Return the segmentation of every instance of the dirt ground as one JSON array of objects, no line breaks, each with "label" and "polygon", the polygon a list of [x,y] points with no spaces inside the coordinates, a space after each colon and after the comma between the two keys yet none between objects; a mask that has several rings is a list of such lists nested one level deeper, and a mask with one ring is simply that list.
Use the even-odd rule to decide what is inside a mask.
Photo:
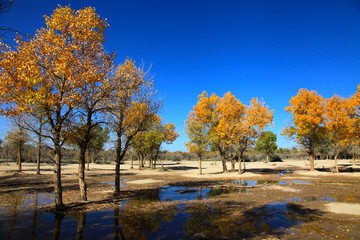
[{"label": "dirt ground", "polygon": [[[130,162],[121,165],[121,175],[120,179],[122,184],[120,195],[113,196],[114,164],[90,164],[90,170],[86,172],[86,179],[88,191],[88,203],[80,202],[77,173],[78,164],[64,164],[62,168],[63,200],[68,207],[68,211],[89,211],[107,208],[114,204],[130,197],[140,195],[149,190],[164,186],[210,186],[222,180],[222,184],[231,183],[235,180],[258,180],[257,184],[253,186],[236,186],[246,189],[248,193],[238,192],[224,194],[208,199],[188,201],[184,204],[200,204],[228,209],[231,214],[239,215],[255,209],[260,209],[270,203],[287,201],[297,207],[307,217],[316,217],[316,221],[310,221],[302,225],[296,233],[288,231],[285,235],[281,235],[281,239],[298,239],[300,233],[302,239],[358,239],[360,232],[360,162],[354,167],[351,160],[339,160],[340,172],[335,174],[331,170],[334,163],[330,160],[315,160],[316,171],[310,172],[307,161],[295,160],[286,160],[282,162],[274,162],[270,163],[258,162],[245,163],[245,172],[240,175],[236,172],[222,173],[221,162],[203,162],[203,174],[199,176],[198,161],[184,161],[176,162],[168,161],[160,162],[156,169],[146,168],[138,171],[136,164],[134,169],[130,169]],[[13,163],[0,163],[0,196],[15,193],[28,194],[38,192],[53,192],[53,171],[51,165],[41,165],[41,175],[36,175],[36,165],[31,163],[23,163],[23,169],[21,173],[16,172],[17,166]],[[176,202],[168,202],[152,203],[151,208],[155,211],[165,210],[175,204],[180,204]],[[323,200],[331,195],[331,201]],[[263,235],[268,238],[273,235]],[[273,237],[277,239],[276,233]]]}]

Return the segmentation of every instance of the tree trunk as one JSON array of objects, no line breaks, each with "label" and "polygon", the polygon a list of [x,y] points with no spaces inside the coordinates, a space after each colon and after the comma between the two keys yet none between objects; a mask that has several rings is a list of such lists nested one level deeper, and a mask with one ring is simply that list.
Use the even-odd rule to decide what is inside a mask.
[{"label": "tree trunk", "polygon": [[150,155],[149,162],[150,164],[149,165],[151,169],[154,169],[153,159],[152,155]]},{"label": "tree trunk", "polygon": [[225,155],[223,152],[220,152],[221,160],[222,161],[223,173],[227,172],[226,160]]},{"label": "tree trunk", "polygon": [[115,194],[121,193],[120,192],[120,169],[121,153],[121,144],[117,144],[116,151],[116,158],[115,175]]},{"label": "tree trunk", "polygon": [[89,171],[90,163],[90,154],[91,156],[89,149],[87,149],[86,154],[86,158],[87,166],[86,170]]},{"label": "tree trunk", "polygon": [[22,155],[21,157],[22,144],[20,143],[18,144],[17,145],[17,158],[18,168],[18,172],[21,172],[22,168],[21,168],[22,166],[21,159]]},{"label": "tree trunk", "polygon": [[314,167],[314,155],[312,154],[310,154],[309,159],[310,171],[314,171],[315,170]]},{"label": "tree trunk", "polygon": [[242,174],[242,166],[241,168],[242,157],[243,153],[241,152],[239,152],[239,157],[238,161],[239,167],[238,173],[241,174]]},{"label": "tree trunk", "polygon": [[38,148],[37,163],[37,167],[36,174],[39,175],[40,173],[40,166],[41,158],[41,154],[42,146],[41,148],[42,140],[42,135],[41,137],[42,131],[42,124],[40,123],[39,131],[38,140]]},{"label": "tree trunk", "polygon": [[338,154],[335,154],[335,158],[334,156],[335,160],[335,172],[338,173],[339,173],[338,163],[337,158],[338,158]]},{"label": "tree trunk", "polygon": [[[133,169],[133,157],[132,154],[130,153],[130,158],[131,158],[131,167],[130,168]],[[131,151],[130,151],[131,152]]]},{"label": "tree trunk", "polygon": [[138,169],[141,170],[142,170],[142,156],[140,153],[138,156]]},{"label": "tree trunk", "polygon": [[202,158],[200,154],[199,159],[199,174],[202,175]]},{"label": "tree trunk", "polygon": [[78,171],[79,179],[80,197],[81,201],[87,201],[87,194],[85,178],[85,169],[86,147],[86,143],[81,145],[80,147],[79,166]]},{"label": "tree trunk", "polygon": [[354,167],[356,166],[355,155],[355,150],[353,146],[353,150],[352,148],[353,152],[353,154],[352,163]]},{"label": "tree trunk", "polygon": [[[59,210],[63,210],[65,207],[63,203],[62,194],[61,175],[61,150],[60,141],[56,141],[54,144],[54,170],[54,184],[55,202],[55,206],[57,211]],[[61,136],[56,136],[57,139],[61,138],[59,137]]]},{"label": "tree trunk", "polygon": [[266,159],[266,163],[269,163],[269,154],[267,152]]}]

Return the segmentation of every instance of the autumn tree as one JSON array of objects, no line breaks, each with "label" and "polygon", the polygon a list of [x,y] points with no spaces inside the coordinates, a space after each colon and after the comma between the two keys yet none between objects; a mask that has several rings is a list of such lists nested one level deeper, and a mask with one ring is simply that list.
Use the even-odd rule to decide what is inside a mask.
[{"label": "autumn tree", "polygon": [[185,144],[190,153],[196,153],[199,159],[199,174],[202,175],[202,161],[203,157],[209,149],[210,141],[210,136],[208,127],[203,123],[195,118],[193,114],[195,113],[191,112],[188,117],[188,118],[185,123],[185,130],[187,135],[189,139],[189,141],[185,143]]},{"label": "autumn tree", "polygon": [[220,98],[215,109],[218,113],[219,119],[219,124],[217,128],[217,131],[222,140],[227,146],[228,152],[232,152],[231,161],[231,171],[235,171],[235,159],[238,153],[236,150],[237,147],[234,144],[238,143],[234,141],[235,133],[238,126],[244,121],[246,112],[246,106],[239,101],[235,96],[230,93],[232,92],[226,92],[222,98]]},{"label": "autumn tree", "polygon": [[103,45],[104,39],[104,30],[109,25],[96,14],[94,9],[90,7],[75,11],[68,7],[59,6],[50,17],[45,15],[46,27],[38,30],[34,37],[24,41],[18,38],[16,51],[3,45],[0,57],[0,65],[1,69],[0,76],[0,93],[1,114],[6,115],[18,115],[21,111],[30,112],[35,108],[43,114],[51,132],[50,138],[53,144],[54,162],[54,180],[55,202],[57,211],[64,208],[62,197],[61,172],[61,147],[64,140],[64,124],[68,123],[70,117],[82,99],[84,86],[97,86],[93,84],[101,79],[105,73],[104,63],[112,57],[105,53]]},{"label": "autumn tree", "polygon": [[349,98],[349,104],[348,108],[350,116],[351,121],[351,125],[349,126],[350,142],[352,144],[353,154],[353,163],[354,167],[356,165],[355,158],[355,147],[357,144],[360,148],[360,85],[359,83],[357,92]]},{"label": "autumn tree", "polygon": [[146,130],[138,133],[134,138],[132,144],[133,147],[137,153],[139,158],[139,169],[141,169],[143,165],[143,160],[145,159],[145,155],[149,155],[150,166],[152,169],[156,168],[156,162],[160,152],[161,145],[164,143],[168,144],[172,144],[180,134],[175,130],[175,125],[171,123],[163,124],[161,119],[159,116],[155,115],[153,119],[149,124]]},{"label": "autumn tree", "polygon": [[276,134],[270,131],[266,131],[262,133],[261,134],[256,143],[256,148],[258,151],[265,152],[266,154],[266,161],[268,164],[269,160],[269,155],[274,152],[277,148],[276,139]]},{"label": "autumn tree", "polygon": [[205,125],[208,130],[210,141],[210,146],[213,150],[218,151],[222,162],[223,172],[227,172],[227,168],[226,163],[229,158],[230,151],[230,146],[228,141],[222,137],[219,131],[220,118],[219,111],[217,110],[217,106],[220,99],[217,95],[213,94],[209,97],[205,91],[200,95],[198,96],[198,100],[197,104],[193,107],[194,109],[192,113],[194,120],[200,123]]},{"label": "autumn tree", "polygon": [[16,158],[16,162],[18,166],[18,171],[21,172],[22,170],[22,156],[24,145],[25,143],[29,141],[29,136],[25,129],[19,124],[18,123],[18,119],[15,118],[17,117],[13,117],[12,122],[12,130],[8,132],[7,137],[6,135],[5,140],[7,140],[8,144],[13,144],[16,148],[17,153]]},{"label": "autumn tree", "polygon": [[309,91],[306,89],[300,89],[297,96],[291,98],[289,102],[290,106],[284,109],[289,113],[291,112],[293,116],[293,124],[285,128],[282,132],[282,134],[295,139],[298,143],[306,149],[309,156],[310,166],[310,170],[313,171],[314,169],[314,154],[315,148],[319,143],[325,133],[324,128],[325,117],[324,112],[325,114],[324,99],[315,91]]},{"label": "autumn tree", "polygon": [[[40,166],[42,155],[42,151],[44,143],[44,138],[48,137],[49,132],[47,131],[49,130],[47,125],[46,124],[45,120],[45,116],[43,116],[41,112],[37,111],[34,108],[34,111],[30,112],[25,112],[15,117],[15,116],[11,118],[14,123],[25,130],[29,133],[29,137],[31,140],[31,141],[35,143],[37,147],[37,163],[36,174],[40,175]],[[32,137],[30,137],[31,133]]]},{"label": "autumn tree", "polygon": [[229,132],[231,141],[237,153],[239,160],[239,167],[238,171],[240,175],[242,172],[241,165],[244,153],[247,148],[254,145],[261,132],[267,127],[272,125],[273,119],[273,110],[270,110],[268,106],[266,106],[264,102],[259,102],[257,98],[253,98],[248,106],[246,107],[244,116],[241,121],[234,122],[230,124],[231,131]]},{"label": "autumn tree", "polygon": [[327,132],[327,135],[331,144],[333,148],[335,161],[335,170],[337,173],[339,172],[337,159],[339,154],[345,147],[349,145],[351,141],[350,128],[352,124],[353,119],[350,118],[349,105],[349,100],[335,95],[329,99],[325,99],[325,123],[324,125]]},{"label": "autumn tree", "polygon": [[116,135],[116,143],[115,188],[115,193],[120,193],[120,164],[130,146],[133,139],[138,133],[146,130],[149,123],[158,112],[162,106],[161,101],[156,99],[156,92],[153,87],[153,82],[152,77],[149,76],[149,70],[145,72],[142,66],[138,67],[136,66],[134,61],[130,59],[126,59],[123,64],[118,66],[109,80],[110,84],[114,87],[111,93],[111,97],[108,105],[110,109],[108,113],[108,121],[112,130]]},{"label": "autumn tree", "polygon": [[164,143],[168,144],[172,144],[176,139],[179,135],[179,134],[175,129],[175,125],[171,123],[166,124],[158,123],[160,124],[155,124],[154,126],[144,133],[145,142],[144,143],[148,150],[150,156],[149,161],[150,159],[150,165],[151,169],[156,168],[156,162],[160,152],[161,145]]}]

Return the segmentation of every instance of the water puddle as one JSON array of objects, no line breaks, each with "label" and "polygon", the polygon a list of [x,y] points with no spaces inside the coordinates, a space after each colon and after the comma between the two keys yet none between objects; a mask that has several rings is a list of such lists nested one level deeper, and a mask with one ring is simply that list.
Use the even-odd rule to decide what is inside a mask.
[{"label": "water puddle", "polygon": [[318,215],[315,211],[304,209],[299,205],[283,202],[276,202],[246,211],[242,214],[238,215],[231,214],[233,210],[224,206],[215,207],[203,204],[193,204],[188,206],[181,204],[159,211],[139,207],[130,203],[123,208],[116,207],[112,210],[73,214],[69,215],[57,215],[46,212],[29,212],[26,217],[20,214],[9,213],[6,218],[1,218],[0,232],[3,239],[19,239],[25,235],[35,239],[60,239],[161,239],[178,239],[209,238],[213,239],[222,238],[241,239],[245,237],[256,237],[262,234],[269,234],[295,227],[312,220]]},{"label": "water puddle", "polygon": [[303,202],[304,201],[313,201],[330,202],[334,202],[353,203],[360,203],[360,196],[346,196],[334,194],[330,195],[327,195],[319,197],[313,197],[315,196],[307,197],[297,197],[285,199],[287,201]]},{"label": "water puddle", "polygon": [[292,171],[290,170],[283,170],[285,171],[280,171],[277,176],[280,177],[284,176],[286,174],[292,173]]},{"label": "water puddle", "polygon": [[[126,182],[130,180],[126,179],[122,181],[120,181],[120,188],[126,187],[126,185],[122,184],[122,182]],[[114,187],[115,183],[116,182],[105,182],[104,181],[100,182],[100,183],[113,185]]]},{"label": "water puddle", "polygon": [[[0,198],[0,237],[6,239],[20,239],[25,236],[35,239],[129,239],[210,239],[225,238],[233,239],[254,238],[275,234],[279,236],[286,233],[293,232],[305,223],[314,221],[323,214],[320,211],[306,208],[297,203],[303,201],[319,201],[360,202],[360,196],[350,196],[328,195],[321,197],[296,197],[277,202],[268,203],[258,207],[248,209],[241,203],[224,203],[220,205],[216,204],[212,205],[194,202],[188,205],[182,204],[171,205],[160,210],[153,207],[150,203],[154,201],[183,201],[208,198],[217,195],[247,189],[236,187],[215,187],[211,185],[206,187],[174,186],[167,186],[157,189],[147,190],[123,203],[121,206],[115,205],[113,209],[104,211],[80,212],[66,215],[40,211],[39,207],[54,203],[54,195],[46,193],[39,194],[17,195],[3,194]],[[231,181],[231,183],[252,187],[264,183],[259,180]],[[234,215],[234,208],[240,211]]]}]

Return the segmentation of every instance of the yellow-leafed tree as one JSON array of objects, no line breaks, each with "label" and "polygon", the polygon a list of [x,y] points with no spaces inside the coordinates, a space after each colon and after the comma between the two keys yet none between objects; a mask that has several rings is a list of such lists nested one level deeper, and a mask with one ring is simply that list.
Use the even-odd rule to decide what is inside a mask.
[{"label": "yellow-leafed tree", "polygon": [[325,99],[325,128],[327,132],[327,135],[333,148],[335,161],[335,171],[339,172],[337,159],[340,151],[351,143],[351,126],[353,125],[354,119],[351,118],[351,109],[350,100],[335,95],[329,99]]},{"label": "yellow-leafed tree", "polygon": [[297,96],[291,98],[289,107],[284,107],[287,113],[291,112],[293,116],[293,124],[285,128],[282,132],[282,134],[295,139],[296,141],[306,149],[309,156],[310,166],[310,170],[313,171],[314,169],[314,152],[315,148],[324,135],[325,133],[324,123],[325,121],[325,112],[324,99],[315,91],[309,91],[306,89],[300,89]]},{"label": "yellow-leafed tree", "polygon": [[45,15],[46,27],[42,28],[31,38],[24,41],[19,38],[17,40],[17,48],[13,50],[2,43],[0,57],[0,94],[1,114],[6,115],[16,115],[23,111],[41,111],[51,129],[51,138],[54,149],[54,184],[56,209],[62,209],[64,206],[62,198],[61,173],[61,146],[64,139],[64,126],[82,99],[84,86],[97,87],[97,82],[106,76],[109,64],[112,60],[112,56],[107,54],[104,49],[104,32],[108,24],[98,16],[93,8],[89,7],[76,11],[68,7],[59,6],[50,17]]}]

